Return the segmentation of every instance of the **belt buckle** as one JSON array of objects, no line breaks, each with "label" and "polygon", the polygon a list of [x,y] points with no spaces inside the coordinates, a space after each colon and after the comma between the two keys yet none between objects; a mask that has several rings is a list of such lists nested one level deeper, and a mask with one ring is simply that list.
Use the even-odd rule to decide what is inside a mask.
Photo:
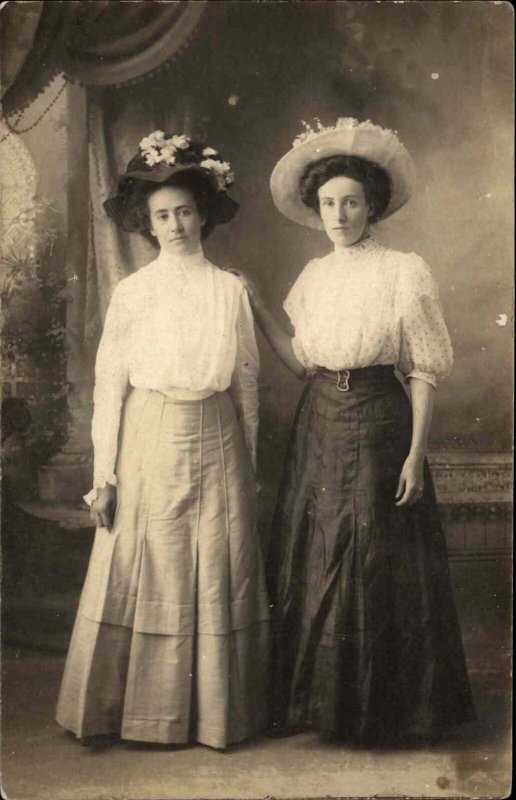
[{"label": "belt buckle", "polygon": [[337,373],[338,377],[337,382],[337,387],[338,391],[344,392],[348,392],[350,389],[349,385],[350,371],[346,369],[347,370],[339,370]]}]

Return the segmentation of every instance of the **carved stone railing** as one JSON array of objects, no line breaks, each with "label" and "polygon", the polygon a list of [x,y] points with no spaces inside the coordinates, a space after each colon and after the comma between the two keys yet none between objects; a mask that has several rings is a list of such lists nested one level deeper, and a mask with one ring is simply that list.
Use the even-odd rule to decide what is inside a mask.
[{"label": "carved stone railing", "polygon": [[[512,549],[512,454],[499,452],[433,451],[429,458],[451,559],[481,559],[510,556]],[[27,512],[59,523],[65,529],[87,528],[91,527],[88,511],[83,503],[67,504],[48,504],[33,501],[21,505]]]},{"label": "carved stone railing", "polygon": [[435,451],[429,455],[429,459],[451,559],[471,560],[510,556],[512,551],[512,454],[507,452]]},{"label": "carved stone railing", "polygon": [[429,454],[429,459],[439,504],[471,504],[510,503],[512,498],[512,454],[507,452],[440,451],[434,451]]}]

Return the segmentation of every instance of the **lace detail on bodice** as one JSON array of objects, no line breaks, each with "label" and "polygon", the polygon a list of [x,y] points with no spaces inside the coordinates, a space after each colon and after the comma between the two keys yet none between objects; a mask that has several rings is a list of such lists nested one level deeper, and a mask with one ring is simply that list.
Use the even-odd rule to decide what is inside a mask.
[{"label": "lace detail on bodice", "polygon": [[421,377],[434,384],[437,376],[442,377],[450,370],[452,359],[451,346],[440,308],[436,283],[429,269],[419,256],[393,251],[370,237],[351,247],[335,250],[326,257],[309,262],[290,291],[284,305],[295,329],[293,347],[297,357],[309,369],[319,365],[333,370],[358,368],[380,364],[395,364],[406,375]]}]

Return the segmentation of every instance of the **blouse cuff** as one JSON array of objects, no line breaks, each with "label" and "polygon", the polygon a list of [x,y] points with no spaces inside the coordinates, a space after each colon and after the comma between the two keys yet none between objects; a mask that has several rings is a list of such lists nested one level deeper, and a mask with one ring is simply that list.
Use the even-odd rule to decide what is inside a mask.
[{"label": "blouse cuff", "polygon": [[413,378],[419,379],[424,381],[428,383],[435,389],[437,385],[436,377],[435,374],[426,373],[421,371],[413,370],[406,376],[406,380]]}]

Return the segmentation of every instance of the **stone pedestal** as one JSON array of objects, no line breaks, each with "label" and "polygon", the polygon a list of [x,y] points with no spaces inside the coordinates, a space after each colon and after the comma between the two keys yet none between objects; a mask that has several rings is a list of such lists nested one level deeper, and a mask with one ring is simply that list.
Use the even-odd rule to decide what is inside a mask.
[{"label": "stone pedestal", "polygon": [[[92,464],[93,460],[90,429],[92,412],[92,384],[90,380],[78,379],[76,370],[93,373],[92,355],[76,349],[68,348],[67,379],[72,387],[68,399],[68,440],[61,452],[54,456],[48,464],[38,470],[38,484],[40,500],[46,503],[56,504],[69,503],[73,504],[82,503],[83,496],[92,488]],[[67,328],[71,322],[67,319]]]},{"label": "stone pedestal", "polygon": [[39,469],[38,477],[39,498],[46,503],[77,503],[81,497],[88,492],[91,487],[91,463],[77,464],[74,459],[69,463],[50,464]]},{"label": "stone pedestal", "polygon": [[67,356],[66,379],[70,389],[68,396],[68,411],[67,442],[62,451],[51,459],[50,463],[40,469],[38,479],[40,500],[44,503],[56,505],[69,504],[83,504],[82,497],[92,486],[92,461],[91,428],[94,357],[91,346],[85,341],[85,319],[89,218],[89,180],[86,100],[84,88],[70,83],[67,88],[67,218],[66,277],[66,350]]}]

